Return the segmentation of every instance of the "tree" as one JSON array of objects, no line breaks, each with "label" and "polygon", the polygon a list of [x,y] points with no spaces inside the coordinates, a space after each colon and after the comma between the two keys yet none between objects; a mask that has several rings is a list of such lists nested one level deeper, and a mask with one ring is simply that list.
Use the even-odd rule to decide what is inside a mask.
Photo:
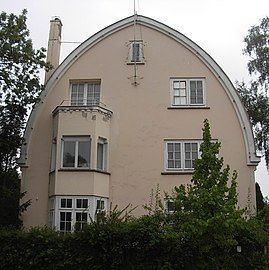
[{"label": "tree", "polygon": [[[18,222],[14,221],[21,210],[25,209],[26,205],[21,208],[18,204],[20,196],[20,183],[16,161],[19,150],[23,142],[23,130],[25,126],[28,111],[38,100],[38,96],[42,89],[42,86],[39,81],[39,72],[41,68],[49,69],[50,65],[45,62],[45,49],[34,50],[32,42],[29,36],[29,31],[26,24],[26,17],[27,11],[23,10],[21,15],[7,14],[3,11],[0,15],[0,110],[0,185],[1,189],[0,220],[0,224],[8,224],[17,226]],[[15,207],[14,199],[18,205]],[[6,217],[10,217],[9,222]]]},{"label": "tree", "polygon": [[263,209],[265,205],[264,199],[259,185],[258,183],[255,183],[256,197],[256,205],[257,211],[259,211]]},{"label": "tree", "polygon": [[269,170],[269,98],[268,94],[269,80],[269,18],[265,16],[261,21],[260,25],[253,26],[249,29],[248,34],[244,39],[245,45],[244,54],[250,57],[248,64],[248,70],[252,78],[251,82],[248,85],[243,82],[237,84],[238,92],[249,115],[253,128],[257,149],[264,153],[267,166]]},{"label": "tree", "polygon": [[[239,209],[237,205],[238,200],[237,195],[237,173],[235,170],[231,175],[229,166],[223,167],[224,159],[218,155],[222,143],[212,141],[209,122],[205,119],[203,130],[203,141],[200,147],[201,157],[195,161],[193,177],[190,184],[186,186],[182,185],[175,187],[175,191],[168,199],[175,203],[174,212],[168,214],[162,213],[163,206],[152,208],[153,215],[159,223],[163,226],[165,233],[171,235],[172,239],[175,235],[181,241],[180,244],[183,249],[188,248],[190,253],[192,264],[188,269],[264,269],[265,263],[265,258],[263,254],[263,247],[269,238],[264,230],[254,218],[246,219],[247,213],[245,209]],[[242,248],[241,252],[237,252],[237,246]],[[157,197],[156,201],[159,206],[160,202]]]}]

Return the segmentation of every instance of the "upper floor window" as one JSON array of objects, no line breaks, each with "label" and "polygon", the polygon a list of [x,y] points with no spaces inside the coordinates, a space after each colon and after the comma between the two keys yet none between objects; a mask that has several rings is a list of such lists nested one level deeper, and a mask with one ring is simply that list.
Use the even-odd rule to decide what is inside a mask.
[{"label": "upper floor window", "polygon": [[134,40],[136,41],[131,41],[130,45],[129,56],[128,62],[129,64],[136,63],[144,63],[143,43],[143,41],[141,40]]},{"label": "upper floor window", "polygon": [[71,86],[71,106],[95,106],[99,105],[100,101],[100,82],[89,82],[85,83],[72,83]]},{"label": "upper floor window", "polygon": [[91,144],[89,136],[83,136],[81,137],[63,137],[62,140],[62,167],[65,168],[90,168],[90,148]]},{"label": "upper floor window", "polygon": [[194,166],[194,161],[199,157],[200,153],[199,154],[200,141],[187,141],[176,140],[172,141],[166,141],[165,144],[165,169],[168,171],[192,170],[193,170]]},{"label": "upper floor window", "polygon": [[106,169],[107,152],[107,140],[102,138],[99,138],[97,144],[97,169],[100,170],[105,171],[107,168]]},{"label": "upper floor window", "polygon": [[174,106],[204,106],[205,104],[205,86],[204,79],[186,79],[174,78],[170,80],[171,101],[171,105]]}]

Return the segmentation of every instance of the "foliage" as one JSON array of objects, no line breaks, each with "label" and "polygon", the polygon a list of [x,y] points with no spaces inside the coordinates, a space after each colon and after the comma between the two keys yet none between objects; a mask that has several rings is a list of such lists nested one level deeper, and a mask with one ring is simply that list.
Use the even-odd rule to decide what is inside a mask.
[{"label": "foliage", "polygon": [[243,103],[249,115],[250,121],[253,127],[253,129],[256,145],[259,151],[264,152],[267,168],[269,164],[269,97],[263,92],[259,91],[258,85],[256,82],[252,82],[250,87],[243,82],[241,83],[237,83],[237,89]]},{"label": "foliage", "polygon": [[[49,68],[45,61],[45,49],[34,50],[29,34],[26,23],[26,10],[23,10],[22,14],[17,16],[13,14],[8,15],[4,11],[0,15],[0,114],[0,184],[1,198],[0,213],[10,210],[4,215],[13,216],[18,215],[18,209],[22,209],[13,202],[18,202],[21,195],[18,191],[20,187],[19,175],[16,172],[17,165],[16,160],[19,150],[23,142],[22,132],[24,128],[28,110],[38,101],[38,96],[42,89],[42,87],[39,82],[39,70],[42,68]],[[6,224],[5,216],[1,215],[0,220],[0,225]],[[13,226],[17,226],[19,222],[14,220]],[[16,198],[11,199],[11,192]]]},{"label": "foliage", "polygon": [[245,82],[237,83],[238,92],[248,113],[253,126],[257,149],[264,153],[268,169],[269,167],[269,98],[268,94],[269,80],[269,18],[265,16],[261,21],[259,25],[253,26],[249,29],[248,34],[244,39],[245,45],[244,54],[249,56],[248,69],[249,72],[252,76],[252,80],[248,86]]},{"label": "foliage", "polygon": [[248,34],[244,39],[246,46],[243,52],[250,57],[248,65],[248,69],[250,74],[258,74],[258,83],[262,85],[267,89],[269,85],[269,17],[266,17],[261,20],[260,25],[253,26],[249,29]]},{"label": "foliage", "polygon": [[[0,230],[0,269],[123,269],[160,269],[165,270],[172,269],[187,270],[198,269],[225,270],[266,269],[266,259],[263,253],[263,247],[268,238],[266,233],[258,221],[254,219],[245,220],[241,215],[243,211],[236,209],[237,198],[236,189],[236,172],[229,181],[229,167],[222,169],[223,159],[218,157],[220,143],[211,141],[209,123],[205,120],[204,133],[204,141],[201,146],[202,154],[201,159],[195,162],[195,171],[191,185],[177,187],[173,198],[176,206],[174,214],[167,214],[160,200],[160,191],[158,186],[155,196],[152,194],[148,208],[150,214],[137,218],[131,216],[131,210],[127,207],[122,210],[110,207],[109,213],[101,212],[96,221],[91,223],[79,232],[62,234],[45,228],[33,229],[27,232],[10,230]],[[236,246],[242,246],[242,251],[237,253]]]},{"label": "foliage", "polygon": [[256,208],[258,212],[264,208],[265,204],[264,200],[260,187],[258,183],[255,183],[256,197]]}]

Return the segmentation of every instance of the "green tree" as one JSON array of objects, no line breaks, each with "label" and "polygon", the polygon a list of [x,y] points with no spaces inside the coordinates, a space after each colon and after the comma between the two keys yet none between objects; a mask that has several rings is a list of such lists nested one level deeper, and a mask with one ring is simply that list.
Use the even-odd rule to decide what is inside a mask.
[{"label": "green tree", "polygon": [[265,205],[264,199],[259,185],[258,183],[255,183],[256,197],[256,207],[257,211],[259,211],[263,209]]},{"label": "green tree", "polygon": [[[238,200],[237,195],[237,174],[235,170],[231,175],[229,166],[223,167],[224,160],[219,154],[221,143],[212,141],[209,122],[205,119],[203,130],[203,141],[200,148],[201,154],[201,158],[195,161],[193,178],[188,186],[182,185],[175,188],[175,192],[171,198],[175,203],[175,212],[169,218],[176,231],[182,234],[182,238],[196,248],[198,252],[196,259],[195,269],[263,269],[264,264],[263,249],[263,245],[266,240],[265,234],[261,227],[254,221],[243,218],[247,213],[245,209],[239,209],[237,205]],[[237,251],[237,246],[241,246],[244,251],[244,255],[249,259],[244,261],[241,256]]]},{"label": "green tree", "polygon": [[248,70],[252,79],[249,85],[242,82],[237,84],[238,92],[249,115],[252,124],[257,147],[260,151],[264,153],[267,166],[269,170],[269,98],[268,94],[269,80],[269,18],[265,16],[261,21],[259,25],[253,26],[249,29],[248,34],[244,39],[245,45],[244,54],[249,57]]},{"label": "green tree", "polygon": [[25,209],[26,205],[20,207],[18,203],[20,196],[20,182],[17,167],[16,160],[18,156],[18,152],[23,142],[23,130],[25,126],[28,111],[38,100],[38,96],[42,89],[42,86],[39,81],[39,72],[41,68],[51,68],[45,61],[45,49],[34,50],[29,34],[26,23],[26,17],[27,11],[23,10],[21,15],[7,14],[3,11],[0,15],[0,57],[0,188],[1,196],[0,213],[0,225],[12,225],[17,226],[18,222],[15,221],[20,211]]}]

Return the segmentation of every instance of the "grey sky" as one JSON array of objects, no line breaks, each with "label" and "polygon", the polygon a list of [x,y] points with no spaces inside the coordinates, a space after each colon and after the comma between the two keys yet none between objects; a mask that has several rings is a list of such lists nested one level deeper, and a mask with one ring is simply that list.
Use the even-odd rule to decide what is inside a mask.
[{"label": "grey sky", "polygon": [[[269,0],[263,0],[216,0],[136,0],[136,9],[139,14],[147,16],[166,24],[187,36],[209,53],[228,75],[232,82],[244,80],[249,81],[247,69],[247,57],[242,55],[243,45],[243,39],[246,35],[249,27],[258,23],[261,18],[269,15]],[[54,16],[59,16],[63,24],[62,41],[83,41],[101,29],[117,21],[133,14],[134,0],[128,0],[47,0],[43,1],[33,0],[0,0],[1,11],[20,13],[24,7],[28,10],[28,25],[31,37],[36,48],[47,46],[50,19]],[[259,166],[256,179],[261,185],[263,194],[269,196],[269,178],[264,162]],[[71,44],[62,44],[62,50],[61,59],[68,55],[77,45]]]}]

